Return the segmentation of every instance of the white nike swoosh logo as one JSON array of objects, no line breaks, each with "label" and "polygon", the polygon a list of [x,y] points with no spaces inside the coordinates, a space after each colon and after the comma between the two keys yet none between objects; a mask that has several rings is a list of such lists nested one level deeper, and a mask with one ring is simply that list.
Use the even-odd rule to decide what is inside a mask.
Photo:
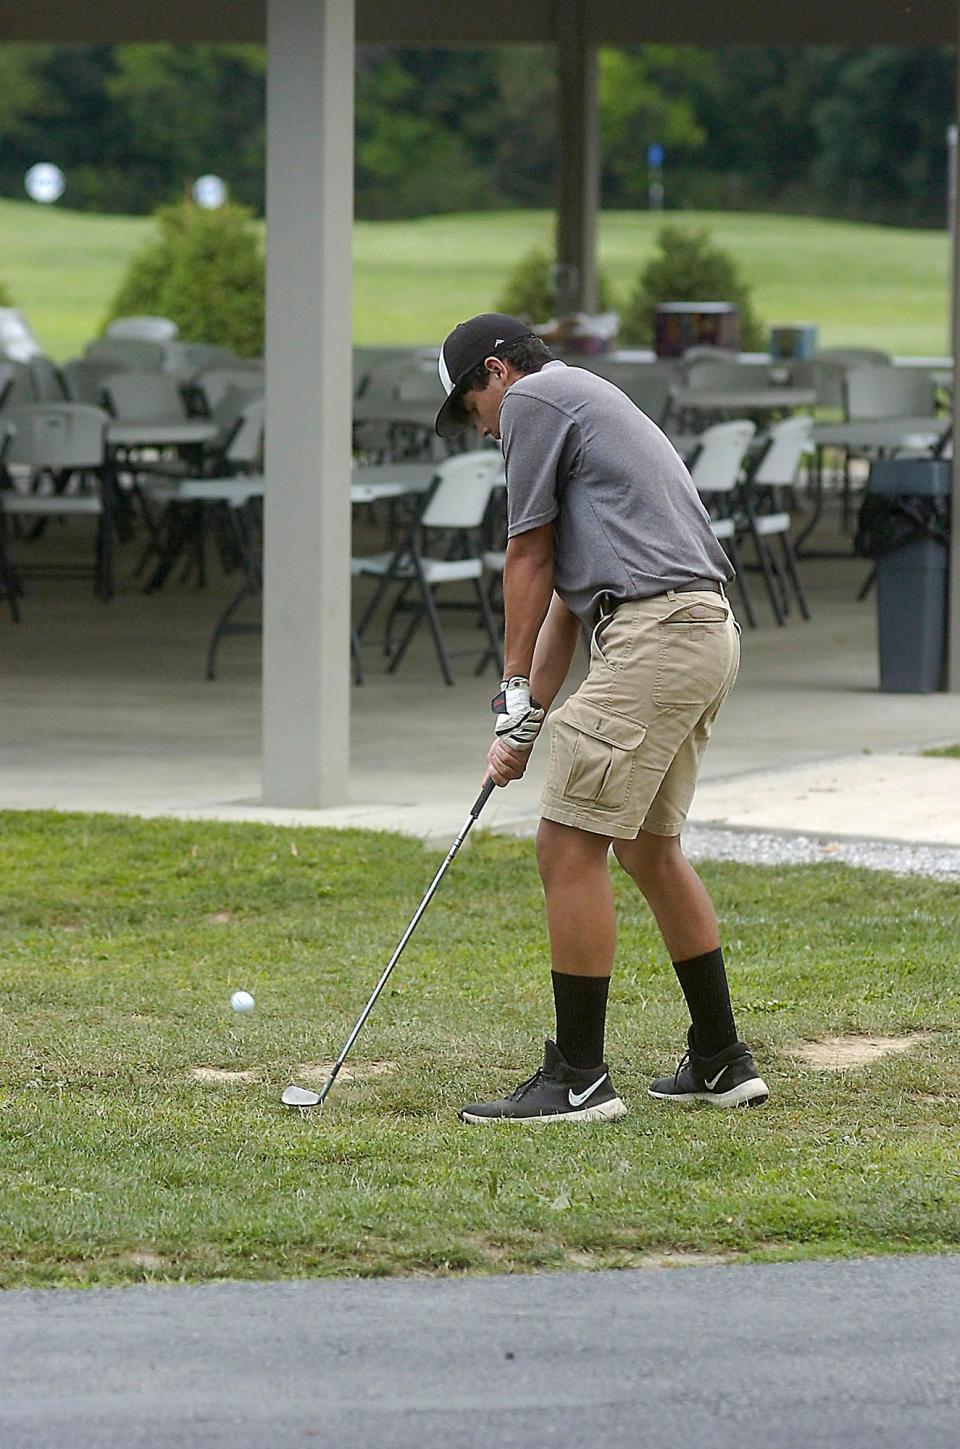
[{"label": "white nike swoosh logo", "polygon": [[569,1104],[573,1107],[578,1107],[584,1104],[587,1100],[607,1078],[608,1073],[604,1073],[603,1075],[581,1093],[575,1093],[572,1089],[568,1089],[568,1098]]},{"label": "white nike swoosh logo", "polygon": [[714,1090],[720,1078],[727,1069],[726,1065],[720,1069],[720,1070],[713,1079],[705,1079],[705,1085],[710,1090]]}]

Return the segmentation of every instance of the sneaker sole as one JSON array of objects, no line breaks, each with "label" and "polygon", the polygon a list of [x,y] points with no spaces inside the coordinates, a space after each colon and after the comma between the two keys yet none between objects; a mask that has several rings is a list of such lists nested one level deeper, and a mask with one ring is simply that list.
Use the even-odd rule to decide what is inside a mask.
[{"label": "sneaker sole", "polygon": [[714,1106],[731,1108],[759,1106],[766,1102],[769,1096],[768,1088],[760,1077],[744,1082],[724,1093],[707,1092],[709,1091],[686,1093],[660,1093],[648,1088],[648,1096],[656,1100],[687,1104],[699,1101],[706,1102]]},{"label": "sneaker sole", "polygon": [[462,1110],[458,1113],[460,1122],[473,1125],[484,1125],[504,1123],[539,1126],[556,1122],[606,1122],[618,1120],[627,1115],[628,1109],[621,1099],[615,1098],[609,1101],[567,1113],[562,1113],[525,1117],[495,1117],[483,1116]]}]

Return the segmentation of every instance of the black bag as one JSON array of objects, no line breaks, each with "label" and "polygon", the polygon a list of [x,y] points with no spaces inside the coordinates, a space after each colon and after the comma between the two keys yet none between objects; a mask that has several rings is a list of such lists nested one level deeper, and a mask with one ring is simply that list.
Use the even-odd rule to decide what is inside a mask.
[{"label": "black bag", "polygon": [[878,559],[904,546],[929,539],[947,545],[950,531],[950,497],[871,494],[867,493],[862,504],[853,548],[859,557]]}]

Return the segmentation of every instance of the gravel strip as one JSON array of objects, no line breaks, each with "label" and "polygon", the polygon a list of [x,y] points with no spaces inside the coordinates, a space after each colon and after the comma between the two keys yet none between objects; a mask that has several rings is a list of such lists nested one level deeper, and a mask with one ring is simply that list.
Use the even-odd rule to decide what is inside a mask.
[{"label": "gravel strip", "polygon": [[763,865],[833,862],[901,875],[920,875],[942,880],[960,880],[960,848],[873,840],[841,840],[822,837],[730,830],[688,824],[683,833],[684,852],[692,859],[708,859]]}]

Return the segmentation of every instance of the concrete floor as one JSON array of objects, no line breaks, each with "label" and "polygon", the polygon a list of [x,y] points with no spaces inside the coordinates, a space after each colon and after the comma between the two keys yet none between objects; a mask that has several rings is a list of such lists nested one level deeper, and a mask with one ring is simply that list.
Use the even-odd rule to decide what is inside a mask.
[{"label": "concrete floor", "polygon": [[[458,660],[456,686],[443,685],[424,629],[395,677],[386,676],[375,644],[366,647],[366,683],[354,689],[350,808],[315,812],[270,811],[260,806],[260,636],[230,637],[222,647],[218,680],[208,683],[202,671],[211,622],[235,585],[217,575],[204,591],[175,581],[150,596],[130,576],[134,549],[120,555],[118,595],[107,605],[94,600],[88,584],[31,581],[22,603],[23,623],[13,626],[0,602],[0,670],[4,725],[0,747],[0,808],[52,808],[378,825],[449,838],[476,794],[490,733],[494,676],[473,677],[473,657]],[[898,761],[897,753],[960,739],[960,697],[947,695],[901,696],[878,693],[874,603],[855,601],[867,567],[861,561],[806,561],[804,567],[815,618],[777,629],[755,583],[762,627],[744,631],[741,679],[727,704],[708,753],[693,818],[746,825],[960,842],[956,786],[960,767],[948,761]],[[527,829],[535,818],[546,750],[535,751],[527,779],[493,796],[483,822],[500,829]],[[449,625],[452,645],[474,651],[479,638],[464,615]],[[63,535],[58,548],[86,548],[85,539]]]}]

